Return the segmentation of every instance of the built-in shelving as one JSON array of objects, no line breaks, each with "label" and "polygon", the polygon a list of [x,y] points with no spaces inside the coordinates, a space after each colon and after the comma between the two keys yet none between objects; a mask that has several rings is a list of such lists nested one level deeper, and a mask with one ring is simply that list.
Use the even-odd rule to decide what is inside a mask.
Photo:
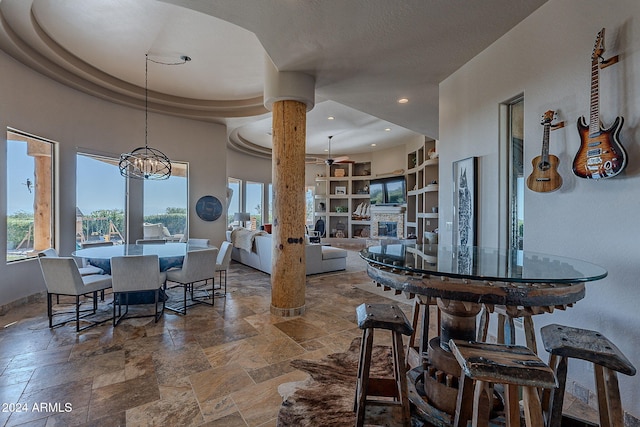
[{"label": "built-in shelving", "polygon": [[316,177],[315,202],[315,212],[316,220],[321,217],[325,223],[326,237],[337,238],[368,237],[370,233],[370,217],[365,215],[356,215],[359,206],[369,205],[369,188],[371,176],[371,162],[356,162],[354,163],[338,163],[325,167],[324,176]]},{"label": "built-in shelving", "polygon": [[436,149],[436,141],[425,138],[423,145],[407,153],[407,207],[406,236],[415,236],[419,243],[425,242],[425,233],[433,241],[433,232],[438,230],[438,225],[439,160]]}]

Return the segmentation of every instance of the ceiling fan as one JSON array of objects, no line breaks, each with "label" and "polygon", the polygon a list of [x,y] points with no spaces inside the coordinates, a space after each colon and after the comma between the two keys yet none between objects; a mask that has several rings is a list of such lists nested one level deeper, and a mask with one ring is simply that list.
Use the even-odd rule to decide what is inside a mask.
[{"label": "ceiling fan", "polygon": [[308,163],[322,164],[323,163],[330,166],[335,163],[354,163],[350,161],[348,156],[341,156],[334,158],[331,157],[331,141],[334,136],[328,136],[328,155],[326,159],[316,158],[316,160]]}]

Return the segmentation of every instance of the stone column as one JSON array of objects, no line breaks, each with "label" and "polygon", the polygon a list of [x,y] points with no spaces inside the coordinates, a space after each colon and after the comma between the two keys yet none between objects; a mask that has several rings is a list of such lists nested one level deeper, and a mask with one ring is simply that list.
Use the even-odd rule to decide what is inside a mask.
[{"label": "stone column", "polygon": [[272,290],[271,313],[280,316],[293,316],[303,314],[305,309],[306,270],[305,247],[305,174],[306,114],[314,105],[314,78],[308,75],[296,72],[279,72],[268,58],[266,60],[265,107],[273,112],[272,133],[273,148],[272,155],[273,219],[272,234],[272,269],[271,280]]}]

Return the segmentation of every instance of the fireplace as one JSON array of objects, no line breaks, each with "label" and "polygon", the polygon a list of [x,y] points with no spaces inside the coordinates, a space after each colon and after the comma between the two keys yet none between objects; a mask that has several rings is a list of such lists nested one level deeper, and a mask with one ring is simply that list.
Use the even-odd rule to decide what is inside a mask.
[{"label": "fireplace", "polygon": [[386,239],[404,239],[405,212],[405,208],[401,206],[371,206],[371,238]]},{"label": "fireplace", "polygon": [[377,226],[378,232],[378,237],[397,238],[397,222],[393,221],[379,221]]}]

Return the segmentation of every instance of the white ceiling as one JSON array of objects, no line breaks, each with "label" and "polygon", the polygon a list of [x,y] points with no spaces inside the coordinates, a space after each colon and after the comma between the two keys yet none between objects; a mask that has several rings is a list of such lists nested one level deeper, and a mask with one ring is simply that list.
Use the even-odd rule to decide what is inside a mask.
[{"label": "white ceiling", "polygon": [[[145,53],[154,61],[174,64],[185,54],[193,59],[183,65],[148,64],[149,108],[154,111],[228,124],[231,145],[257,155],[269,155],[271,119],[262,104],[265,52],[280,71],[300,71],[316,77],[316,106],[307,116],[307,152],[311,155],[326,156],[328,136],[333,134],[332,155],[352,154],[387,148],[424,135],[438,139],[438,84],[543,4],[546,0],[164,0],[0,0],[0,47],[15,58],[64,84],[112,101],[141,108],[144,104]],[[405,104],[396,103],[403,96],[410,100]]]}]

